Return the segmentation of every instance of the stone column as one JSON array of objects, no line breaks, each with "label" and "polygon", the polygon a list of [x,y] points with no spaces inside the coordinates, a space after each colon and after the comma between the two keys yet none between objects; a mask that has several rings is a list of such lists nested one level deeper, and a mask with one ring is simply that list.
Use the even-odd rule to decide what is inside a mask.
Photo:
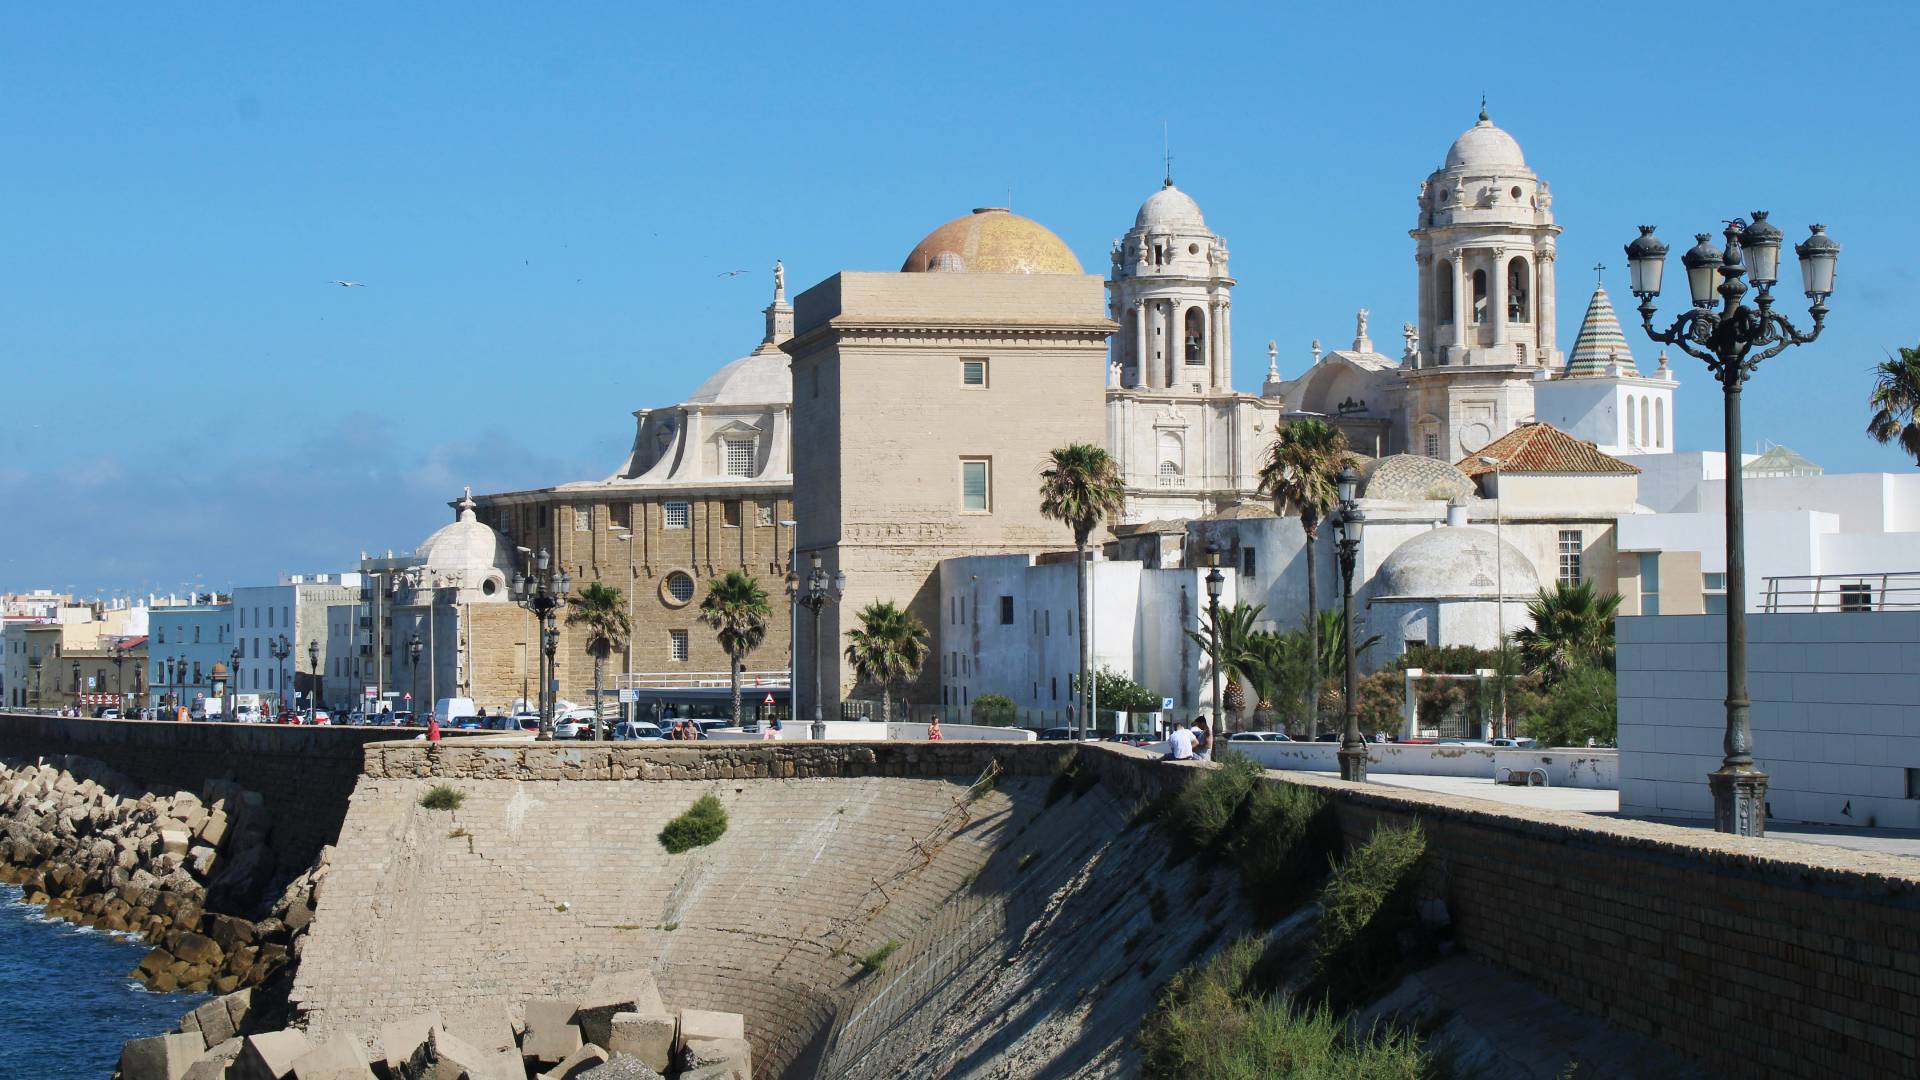
[{"label": "stone column", "polygon": [[1471,283],[1466,274],[1465,254],[1463,250],[1456,250],[1450,254],[1453,275],[1454,311],[1454,346],[1465,348],[1469,343],[1467,337],[1471,323]]},{"label": "stone column", "polygon": [[[1507,342],[1507,287],[1504,261],[1504,249],[1496,247],[1492,250],[1489,278],[1488,304],[1490,321],[1493,328],[1492,343],[1495,347],[1504,347]],[[1499,362],[1510,363],[1511,357],[1503,357]]]},{"label": "stone column", "polygon": [[1218,342],[1220,360],[1218,388],[1231,393],[1233,385],[1231,378],[1231,300],[1223,298],[1220,303],[1218,326],[1215,332]]},{"label": "stone column", "polygon": [[1135,315],[1135,347],[1134,380],[1132,384],[1135,388],[1150,386],[1148,367],[1148,331],[1147,327],[1149,316],[1146,304],[1142,301],[1137,300],[1132,304]]},{"label": "stone column", "polygon": [[1216,389],[1221,388],[1221,375],[1223,360],[1223,353],[1221,345],[1222,305],[1221,298],[1217,294],[1210,296],[1207,309],[1208,319],[1207,348],[1209,379],[1210,386]]},{"label": "stone column", "polygon": [[1535,293],[1538,299],[1536,315],[1538,320],[1537,337],[1541,352],[1541,363],[1550,364],[1556,341],[1556,318],[1554,261],[1556,256],[1555,250],[1550,246],[1543,246],[1536,254],[1535,262],[1537,279]]},{"label": "stone column", "polygon": [[1437,287],[1436,276],[1429,269],[1432,262],[1416,253],[1416,277],[1420,284],[1416,312],[1418,334],[1415,339],[1424,356],[1430,356],[1433,346],[1427,343],[1431,337],[1434,317],[1434,291]]}]

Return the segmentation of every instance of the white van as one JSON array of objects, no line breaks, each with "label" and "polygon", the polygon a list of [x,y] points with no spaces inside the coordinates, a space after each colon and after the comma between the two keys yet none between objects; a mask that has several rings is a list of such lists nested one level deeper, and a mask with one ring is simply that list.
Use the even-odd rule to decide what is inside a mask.
[{"label": "white van", "polygon": [[477,710],[474,700],[470,698],[440,698],[436,702],[433,714],[443,728],[458,726],[462,720],[477,716]]}]

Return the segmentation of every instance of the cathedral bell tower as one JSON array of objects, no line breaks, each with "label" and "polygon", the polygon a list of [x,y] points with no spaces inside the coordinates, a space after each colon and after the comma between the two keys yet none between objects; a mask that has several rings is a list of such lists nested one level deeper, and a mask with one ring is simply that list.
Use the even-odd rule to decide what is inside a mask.
[{"label": "cathedral bell tower", "polygon": [[1225,240],[1209,230],[1195,201],[1172,184],[1170,177],[1139,209],[1134,227],[1114,243],[1111,254],[1110,315],[1121,327],[1112,340],[1112,363],[1120,387],[1194,394],[1231,394],[1231,288],[1235,283],[1228,273]]}]

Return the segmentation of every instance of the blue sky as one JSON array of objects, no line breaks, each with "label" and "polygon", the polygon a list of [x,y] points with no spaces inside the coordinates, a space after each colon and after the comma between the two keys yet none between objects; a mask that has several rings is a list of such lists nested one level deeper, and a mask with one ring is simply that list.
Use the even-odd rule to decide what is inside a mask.
[{"label": "blue sky", "polygon": [[[462,483],[495,491],[607,474],[625,454],[633,409],[672,403],[757,340],[774,257],[799,289],[839,269],[894,269],[921,234],[972,207],[1005,202],[1057,230],[1093,270],[1159,180],[1163,121],[1171,127],[1175,174],[1234,252],[1238,382],[1255,390],[1272,337],[1290,377],[1307,362],[1309,339],[1345,343],[1356,307],[1369,306],[1381,341],[1414,315],[1410,228],[1417,189],[1488,94],[1492,112],[1553,187],[1560,224],[1560,340],[1571,342],[1599,261],[1618,307],[1629,308],[1621,247],[1645,221],[1672,243],[1759,206],[1797,238],[1819,220],[1845,245],[1829,332],[1763,367],[1747,391],[1747,436],[1785,441],[1835,472],[1914,467],[1861,435],[1870,365],[1920,334],[1912,297],[1920,235],[1908,194],[1920,164],[1909,46],[1920,23],[1909,4],[1707,6],[1657,5],[735,5],[335,5],[11,8],[1,17],[0,338],[9,406],[0,444],[0,589],[152,590],[265,582],[281,571],[345,569],[362,549],[409,548],[444,521]],[[1696,363],[1680,357],[1679,447],[1718,443],[1718,393]]]}]

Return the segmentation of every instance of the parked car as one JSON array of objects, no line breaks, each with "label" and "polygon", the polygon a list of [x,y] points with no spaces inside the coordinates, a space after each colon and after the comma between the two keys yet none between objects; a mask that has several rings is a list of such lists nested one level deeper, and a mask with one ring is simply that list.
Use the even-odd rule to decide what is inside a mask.
[{"label": "parked car", "polygon": [[1531,737],[1509,738],[1503,738],[1491,739],[1488,744],[1496,748],[1519,749],[1537,749],[1537,741]]},{"label": "parked car", "polygon": [[1275,731],[1247,731],[1230,734],[1228,742],[1292,742],[1291,738],[1284,733]]},{"label": "parked car", "polygon": [[578,739],[582,731],[586,729],[586,718],[579,718],[569,715],[556,719],[554,726],[554,739]]},{"label": "parked car", "polygon": [[[1043,729],[1038,732],[1038,739],[1042,741],[1071,741],[1075,739],[1075,728],[1070,726],[1062,726]],[[1098,741],[1098,732],[1090,732],[1086,741]]]},{"label": "parked car", "polygon": [[407,710],[397,710],[391,714],[390,726],[412,726],[416,723],[414,714]]},{"label": "parked car", "polygon": [[621,721],[614,725],[613,736],[614,740],[663,741],[666,735],[659,726],[645,721]]},{"label": "parked car", "polygon": [[331,715],[328,710],[322,709],[315,709],[310,718],[310,722],[316,725],[331,725]]}]

